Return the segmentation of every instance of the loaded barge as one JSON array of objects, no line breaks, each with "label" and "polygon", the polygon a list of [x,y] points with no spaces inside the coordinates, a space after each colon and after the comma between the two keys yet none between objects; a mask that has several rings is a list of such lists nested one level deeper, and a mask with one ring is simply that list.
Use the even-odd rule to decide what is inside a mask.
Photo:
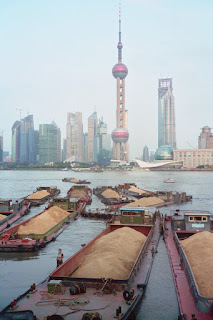
[{"label": "loaded barge", "polygon": [[36,192],[33,193],[25,197],[24,199],[26,199],[31,202],[31,206],[38,206],[44,204],[48,200],[56,196],[60,193],[60,190],[56,187],[38,187],[36,191]]},{"label": "loaded barge", "polygon": [[27,200],[21,199],[0,199],[0,232],[7,228],[9,228],[11,224],[12,224],[25,215],[29,212],[30,204],[31,203]]},{"label": "loaded barge", "polygon": [[84,185],[74,185],[68,190],[67,195],[68,198],[77,198],[83,201],[87,204],[91,204],[92,200],[92,190],[86,186]]},{"label": "loaded barge", "polygon": [[9,228],[0,234],[0,252],[27,252],[36,251],[41,248],[46,246],[50,242],[56,239],[80,214],[84,207],[84,203],[81,203],[76,211],[68,212],[56,206],[46,209],[41,213],[13,227]]},{"label": "loaded barge", "polygon": [[[206,231],[210,238],[213,231],[213,217],[208,211],[175,210],[170,217],[165,216],[164,227],[164,235],[171,266],[176,289],[180,312],[179,320],[189,320],[193,319],[204,320],[213,320],[213,296],[205,296],[201,294],[198,285],[199,278],[201,279],[206,278],[207,282],[206,288],[211,287],[211,272],[207,272],[201,275],[201,274],[196,278],[192,270],[193,268],[189,261],[189,256],[187,256],[182,241],[190,240],[191,245],[194,241],[195,248],[194,256],[197,261],[202,259],[200,267],[196,267],[198,272],[205,270],[207,266],[204,260],[203,250],[199,252],[202,242],[206,247],[206,241],[200,239]],[[193,255],[192,246],[190,248],[189,255]],[[212,249],[209,255],[206,257],[211,259]],[[200,237],[199,240],[195,240],[195,235]]]},{"label": "loaded barge", "polygon": [[[31,309],[31,317],[35,319],[68,319],[76,320],[95,319],[114,319],[131,320],[136,318],[136,312],[143,297],[151,270],[157,247],[160,235],[160,217],[155,215],[151,215],[147,209],[143,208],[126,208],[121,211],[121,216],[108,225],[102,232],[79,251],[51,273],[49,277],[36,287],[32,286],[28,291],[13,302],[1,312],[1,319],[7,319],[8,315],[22,313],[23,319],[32,319],[25,317]],[[102,241],[103,237],[113,236],[114,232],[123,232],[127,229],[146,239],[140,247],[140,245],[126,277],[122,279],[118,277],[76,277],[75,272],[79,270],[82,260],[88,258],[98,241]],[[128,238],[125,245],[121,242],[122,247],[128,250],[128,243],[132,239]],[[115,258],[110,262],[112,270],[115,270],[114,263]],[[109,249],[108,253],[111,254]]]}]

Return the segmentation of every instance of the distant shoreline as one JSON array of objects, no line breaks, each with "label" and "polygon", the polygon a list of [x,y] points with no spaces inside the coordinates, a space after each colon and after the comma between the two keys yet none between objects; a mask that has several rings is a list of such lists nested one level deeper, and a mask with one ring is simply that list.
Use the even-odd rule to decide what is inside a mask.
[{"label": "distant shoreline", "polygon": [[[190,172],[188,171],[197,172],[209,172],[213,171],[213,168],[192,168],[172,169],[159,169],[161,168],[145,169],[140,168],[136,167],[138,168],[134,168],[131,170],[122,169],[116,168],[101,168],[105,171],[129,171],[142,172],[146,171],[146,172],[150,171],[167,172]],[[47,171],[64,171],[64,174],[71,171],[74,172],[81,172],[100,173],[92,170],[88,170],[85,168],[79,168],[79,170],[75,170],[69,169],[65,171],[62,167],[62,169],[60,168],[0,168],[1,171]]]}]

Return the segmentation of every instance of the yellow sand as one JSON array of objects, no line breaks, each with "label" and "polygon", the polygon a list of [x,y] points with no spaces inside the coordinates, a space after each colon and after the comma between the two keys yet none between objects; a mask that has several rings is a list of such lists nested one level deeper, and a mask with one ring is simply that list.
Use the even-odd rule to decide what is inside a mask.
[{"label": "yellow sand", "polygon": [[128,278],[131,270],[140,251],[143,245],[146,240],[146,236],[135,230],[129,227],[122,227],[102,237],[95,242],[90,252],[87,256],[83,258],[78,268],[72,275],[72,277],[99,278],[109,278],[123,280]]},{"label": "yellow sand", "polygon": [[0,214],[0,221],[6,218],[6,215]]},{"label": "yellow sand", "polygon": [[186,239],[180,242],[181,243],[186,254],[193,272],[195,278],[199,288],[200,294],[207,297],[213,297],[213,278],[212,274],[213,266],[213,233],[207,231],[203,231],[193,235]]},{"label": "yellow sand", "polygon": [[47,232],[56,225],[67,217],[70,213],[56,206],[54,206],[45,211],[40,215],[36,217],[31,219],[27,224],[20,226],[18,230],[18,234],[25,234],[23,235],[32,234],[37,234],[41,235],[46,233]]},{"label": "yellow sand", "polygon": [[122,196],[117,193],[117,192],[113,190],[108,188],[109,189],[107,189],[102,193],[102,197],[103,196],[106,198],[110,198],[108,199],[112,198],[110,199],[116,198],[118,199],[122,197]]},{"label": "yellow sand", "polygon": [[69,194],[69,197],[74,198],[82,198],[87,197],[87,192],[84,190],[74,189],[76,190],[72,190]]},{"label": "yellow sand", "polygon": [[154,206],[159,204],[163,204],[166,203],[162,200],[156,197],[144,197],[146,198],[142,198],[134,202],[130,203],[127,205],[125,206],[132,207],[138,207],[142,206],[143,207]]},{"label": "yellow sand", "polygon": [[33,199],[37,200],[41,199],[50,195],[50,193],[45,190],[41,190],[43,191],[38,191],[28,196],[27,198],[30,199],[35,200]]},{"label": "yellow sand", "polygon": [[139,194],[145,194],[150,193],[146,191],[138,188],[134,186],[133,186],[129,189],[129,191],[135,192]]}]

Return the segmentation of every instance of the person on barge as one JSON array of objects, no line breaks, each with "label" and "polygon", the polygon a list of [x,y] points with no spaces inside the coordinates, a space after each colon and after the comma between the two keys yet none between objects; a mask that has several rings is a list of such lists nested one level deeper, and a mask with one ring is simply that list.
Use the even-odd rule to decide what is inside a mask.
[{"label": "person on barge", "polygon": [[63,262],[64,255],[63,254],[61,249],[58,250],[57,261],[57,267],[59,267]]}]

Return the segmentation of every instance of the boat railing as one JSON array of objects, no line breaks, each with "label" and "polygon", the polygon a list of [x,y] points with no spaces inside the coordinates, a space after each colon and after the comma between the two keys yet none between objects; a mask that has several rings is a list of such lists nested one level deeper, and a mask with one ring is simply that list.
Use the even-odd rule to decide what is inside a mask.
[{"label": "boat railing", "polygon": [[[150,231],[144,244],[143,245],[141,252],[139,254],[131,271],[128,281],[130,284],[133,280],[134,282],[135,273],[139,268],[139,267],[142,262],[142,260],[146,252],[152,238],[154,230],[154,227],[152,227]],[[147,283],[149,276],[149,272],[146,277],[145,285]],[[150,269],[151,271],[151,268]]]},{"label": "boat railing", "polygon": [[213,309],[213,297],[206,297],[201,295],[191,267],[186,255],[175,231],[174,233],[174,238],[176,245],[178,251],[180,256],[181,262],[183,266],[188,282],[190,286],[191,291],[197,307],[198,311],[206,313],[211,313]]}]

